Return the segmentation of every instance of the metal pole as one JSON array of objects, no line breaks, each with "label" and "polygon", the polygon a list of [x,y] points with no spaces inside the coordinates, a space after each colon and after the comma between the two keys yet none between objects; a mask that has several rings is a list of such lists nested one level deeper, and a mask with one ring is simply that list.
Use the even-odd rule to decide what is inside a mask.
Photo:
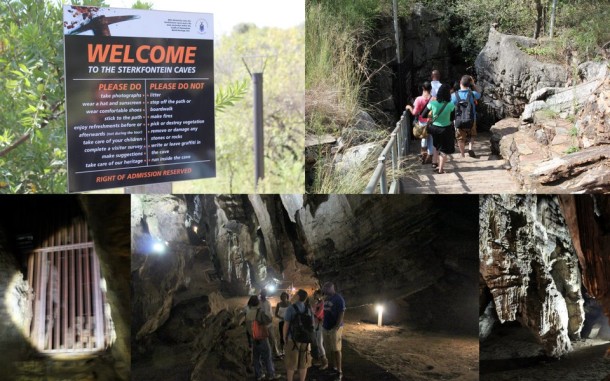
[{"label": "metal pole", "polygon": [[553,0],[552,7],[551,19],[550,24],[550,37],[552,40],[553,36],[554,26],[555,20],[555,16],[557,0]]},{"label": "metal pole", "polygon": [[398,16],[398,9],[397,0],[393,0],[393,20],[395,32],[396,49],[396,53],[397,63],[400,68],[400,63],[402,62],[401,58],[400,49],[399,37],[400,37],[399,31]]},{"label": "metal pole", "polygon": [[255,167],[255,187],[257,187],[259,179],[264,179],[264,152],[263,119],[263,73],[252,73],[252,79],[254,87],[254,145]]}]

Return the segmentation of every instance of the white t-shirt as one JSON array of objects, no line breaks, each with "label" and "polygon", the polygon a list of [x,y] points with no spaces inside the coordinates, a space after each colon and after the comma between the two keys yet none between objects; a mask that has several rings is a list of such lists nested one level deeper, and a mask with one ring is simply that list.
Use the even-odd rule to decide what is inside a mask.
[{"label": "white t-shirt", "polygon": [[436,98],[438,90],[441,86],[442,85],[440,81],[432,80],[434,81],[431,81],[432,90],[431,91],[431,96]]}]

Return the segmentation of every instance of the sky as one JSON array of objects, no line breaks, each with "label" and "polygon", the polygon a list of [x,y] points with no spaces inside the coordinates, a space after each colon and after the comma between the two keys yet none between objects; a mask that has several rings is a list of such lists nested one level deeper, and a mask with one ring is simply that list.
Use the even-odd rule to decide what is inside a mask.
[{"label": "sky", "polygon": [[[304,0],[144,0],[153,3],[153,10],[161,10],[189,12],[214,13],[214,33],[217,37],[231,32],[234,26],[241,23],[253,23],[260,27],[272,27],[287,28],[303,24],[305,20]],[[105,0],[111,7],[130,8],[136,0]]]}]

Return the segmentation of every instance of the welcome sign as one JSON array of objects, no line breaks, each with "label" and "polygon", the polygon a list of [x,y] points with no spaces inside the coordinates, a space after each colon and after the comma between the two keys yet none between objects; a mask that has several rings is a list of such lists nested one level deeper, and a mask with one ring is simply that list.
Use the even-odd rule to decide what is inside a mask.
[{"label": "welcome sign", "polygon": [[74,6],[64,6],[66,117],[68,148],[68,191],[73,192],[211,177],[216,175],[215,152],[213,66],[213,15],[207,14]]}]

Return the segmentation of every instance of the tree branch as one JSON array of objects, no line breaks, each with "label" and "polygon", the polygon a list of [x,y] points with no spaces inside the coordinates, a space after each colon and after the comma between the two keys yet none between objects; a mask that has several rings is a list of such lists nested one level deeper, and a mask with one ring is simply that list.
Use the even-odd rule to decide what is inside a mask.
[{"label": "tree branch", "polygon": [[[3,157],[23,143],[31,136],[31,131],[23,135],[0,152],[0,157]],[[53,107],[51,111],[52,113],[45,123],[41,124],[39,128],[43,128],[47,126],[50,121],[59,118],[60,114],[55,113],[58,109],[63,103],[63,100],[61,100]]]}]

